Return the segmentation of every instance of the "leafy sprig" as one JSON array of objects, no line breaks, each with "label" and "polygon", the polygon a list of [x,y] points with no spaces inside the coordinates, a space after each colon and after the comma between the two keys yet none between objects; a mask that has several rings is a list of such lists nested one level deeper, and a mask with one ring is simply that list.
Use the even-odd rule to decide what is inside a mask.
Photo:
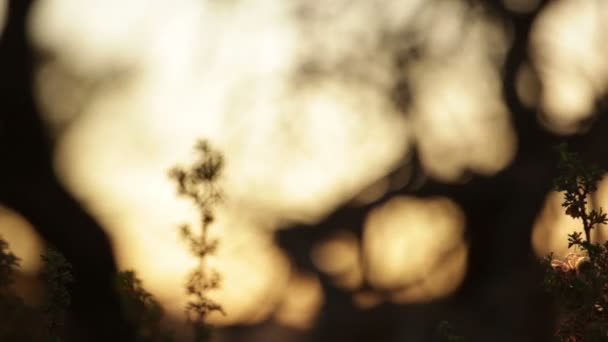
[{"label": "leafy sprig", "polygon": [[608,221],[602,209],[588,209],[588,197],[597,190],[599,182],[605,172],[595,165],[586,163],[574,152],[569,151],[567,144],[562,144],[557,147],[559,158],[558,167],[559,175],[554,181],[554,190],[565,194],[562,205],[566,214],[582,223],[583,232],[573,232],[568,235],[568,247],[573,249],[562,259],[555,258],[552,253],[543,259],[545,269],[544,288],[554,296],[558,311],[558,325],[555,335],[555,340],[565,342],[592,341],[608,341],[608,243],[593,243],[590,232]]},{"label": "leafy sprig", "polygon": [[138,342],[169,342],[174,341],[174,332],[162,328],[161,323],[164,313],[163,308],[153,295],[144,289],[142,281],[137,276],[136,272],[132,270],[126,270],[119,273],[117,277],[117,288],[120,295],[127,319],[136,327],[138,334]]},{"label": "leafy sprig", "polygon": [[582,245],[584,242],[591,243],[590,231],[599,224],[604,224],[608,222],[607,216],[601,208],[597,210],[587,210],[587,200],[589,195],[597,190],[597,184],[602,179],[604,172],[600,168],[593,164],[587,164],[582,161],[577,153],[568,151],[568,145],[564,143],[558,146],[557,149],[560,158],[558,164],[559,175],[554,181],[554,190],[560,192],[564,192],[564,200],[561,206],[565,208],[565,213],[575,219],[580,219],[583,224],[583,228],[585,235],[585,240],[581,240],[574,236],[569,237],[569,248],[573,245]]},{"label": "leafy sprig", "polygon": [[0,236],[0,294],[7,291],[8,287],[13,284],[14,280],[14,276],[21,260],[17,257],[10,251],[8,243]]},{"label": "leafy sprig", "polygon": [[186,288],[187,293],[190,298],[186,307],[186,314],[189,321],[193,324],[195,342],[208,341],[210,333],[210,328],[206,323],[206,319],[210,313],[215,312],[225,313],[221,305],[209,297],[209,292],[220,287],[220,276],[217,271],[208,267],[207,262],[208,257],[216,252],[218,241],[209,237],[209,230],[215,218],[214,209],[223,200],[223,195],[217,183],[220,177],[224,163],[223,156],[211,147],[207,141],[199,141],[195,148],[199,158],[189,167],[175,167],[170,172],[170,177],[176,181],[179,195],[186,197],[196,206],[200,214],[199,232],[195,232],[190,225],[185,224],[180,227],[181,236],[189,247],[191,254],[197,258],[198,264],[188,277]]}]

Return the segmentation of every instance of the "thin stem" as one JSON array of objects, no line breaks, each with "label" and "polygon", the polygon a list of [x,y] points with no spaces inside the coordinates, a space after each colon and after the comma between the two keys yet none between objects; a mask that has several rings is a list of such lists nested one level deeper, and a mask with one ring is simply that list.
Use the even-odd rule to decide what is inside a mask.
[{"label": "thin stem", "polygon": [[591,244],[591,239],[590,234],[591,226],[589,222],[589,218],[587,214],[586,205],[587,190],[583,189],[581,194],[581,188],[577,186],[576,192],[581,211],[581,220],[583,221],[583,225],[585,236],[586,241]]}]

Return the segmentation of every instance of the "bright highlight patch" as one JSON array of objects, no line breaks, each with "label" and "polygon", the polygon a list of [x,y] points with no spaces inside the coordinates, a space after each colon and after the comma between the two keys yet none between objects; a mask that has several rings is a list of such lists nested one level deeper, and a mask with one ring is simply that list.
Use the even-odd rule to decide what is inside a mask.
[{"label": "bright highlight patch", "polygon": [[397,197],[371,212],[365,224],[364,249],[366,264],[366,276],[374,287],[396,291],[393,300],[400,302],[412,302],[428,300],[447,295],[456,289],[464,277],[467,251],[463,238],[463,216],[459,209],[449,200],[437,198],[433,199],[419,199],[408,197]]}]

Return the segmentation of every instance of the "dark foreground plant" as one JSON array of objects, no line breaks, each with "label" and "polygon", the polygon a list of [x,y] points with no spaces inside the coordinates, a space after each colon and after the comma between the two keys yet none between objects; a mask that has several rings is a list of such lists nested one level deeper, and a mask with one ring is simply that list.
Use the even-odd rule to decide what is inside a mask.
[{"label": "dark foreground plant", "polygon": [[186,314],[189,321],[193,326],[195,342],[209,341],[210,337],[210,328],[206,322],[207,316],[214,311],[224,314],[223,307],[209,297],[209,291],[219,288],[220,277],[217,271],[208,267],[207,262],[208,257],[216,252],[218,241],[209,237],[209,229],[214,220],[214,208],[222,199],[222,195],[217,183],[224,163],[222,155],[211,147],[206,141],[199,141],[195,149],[198,154],[198,159],[189,167],[176,167],[171,170],[170,175],[176,182],[178,186],[178,194],[187,198],[195,205],[200,215],[199,232],[195,232],[187,223],[180,227],[181,235],[189,247],[191,254],[197,258],[198,263],[194,270],[189,275],[186,286],[187,293],[190,298],[186,308]]},{"label": "dark foreground plant", "polygon": [[[40,341],[44,338],[40,331],[44,331],[42,326],[40,317],[35,315],[32,309],[25,304],[22,299],[13,294],[11,286],[13,285],[20,260],[10,251],[8,243],[0,237],[0,341]],[[38,324],[31,324],[33,322]]]},{"label": "dark foreground plant", "polygon": [[[211,330],[205,321],[209,313],[216,311],[224,313],[220,304],[208,298],[208,292],[219,287],[219,274],[214,270],[207,267],[207,257],[216,251],[218,240],[208,238],[208,231],[214,219],[214,207],[223,199],[217,183],[223,164],[222,155],[213,149],[206,142],[202,141],[195,146],[199,157],[189,168],[176,167],[171,171],[171,175],[178,185],[178,193],[192,200],[201,214],[200,232],[196,233],[187,225],[181,226],[181,233],[191,252],[198,260],[198,264],[187,279],[186,290],[190,298],[186,308],[187,317],[194,329],[194,341],[200,342],[209,340]],[[56,250],[50,247],[42,257],[44,265],[42,275],[45,287],[45,301],[41,307],[30,306],[12,292],[12,288],[20,261],[10,250],[7,242],[0,237],[0,341],[39,342],[45,341],[54,342],[62,341],[66,313],[70,304],[69,284],[74,281],[69,262]],[[142,282],[132,270],[119,272],[116,279],[116,285],[127,317],[138,331],[138,342],[175,342],[174,332],[162,328],[163,308],[153,296],[143,288]]]},{"label": "dark foreground plant", "polygon": [[42,278],[46,287],[44,302],[41,307],[32,307],[28,305],[19,297],[13,293],[11,286],[14,282],[19,264],[19,259],[10,250],[7,242],[0,237],[0,341],[44,341],[57,342],[62,341],[65,315],[70,303],[70,297],[67,287],[72,281],[71,266],[60,253],[50,247],[45,254],[41,256],[43,264]]},{"label": "dark foreground plant", "polygon": [[608,243],[595,243],[591,241],[591,230],[608,221],[606,215],[601,208],[597,210],[588,208],[588,198],[596,190],[604,172],[595,166],[584,163],[576,153],[569,151],[564,143],[557,148],[560,158],[558,166],[560,176],[554,180],[554,190],[565,193],[562,205],[565,209],[566,214],[582,222],[583,233],[575,232],[568,235],[568,248],[572,250],[562,259],[557,259],[551,254],[542,260],[545,271],[544,288],[554,296],[558,312],[558,325],[555,335],[556,340],[566,342],[595,341],[608,341]]},{"label": "dark foreground plant", "polygon": [[175,341],[174,332],[163,329],[161,322],[163,317],[164,311],[159,302],[148,292],[143,287],[142,282],[137,276],[134,270],[119,272],[117,279],[117,286],[127,318],[135,327],[138,333],[138,342],[170,342]]},{"label": "dark foreground plant", "polygon": [[0,296],[4,296],[9,291],[9,287],[14,281],[14,277],[17,269],[19,265],[19,258],[17,257],[10,251],[8,243],[0,237]]},{"label": "dark foreground plant", "polygon": [[[59,342],[63,340],[66,314],[70,304],[69,284],[73,281],[70,265],[64,257],[53,248],[49,248],[45,254],[41,256],[43,263],[42,279],[45,286],[45,295],[43,304],[39,307],[29,306],[20,298],[14,294],[11,288],[19,265],[19,260],[9,249],[8,243],[0,237],[0,341],[39,342],[47,341],[52,342]],[[168,331],[162,328],[160,324],[163,316],[163,309],[150,293],[143,288],[141,280],[137,277],[134,271],[123,271],[117,275],[117,288],[127,317],[138,330],[138,342],[171,342],[175,341],[172,331]]]},{"label": "dark foreground plant", "polygon": [[73,282],[72,270],[71,266],[62,254],[55,249],[50,247],[45,255],[41,255],[44,265],[42,274],[46,290],[45,301],[42,309],[46,316],[47,320],[47,324],[50,341],[57,342],[62,341],[64,323],[66,313],[71,301],[68,289],[68,285]]}]

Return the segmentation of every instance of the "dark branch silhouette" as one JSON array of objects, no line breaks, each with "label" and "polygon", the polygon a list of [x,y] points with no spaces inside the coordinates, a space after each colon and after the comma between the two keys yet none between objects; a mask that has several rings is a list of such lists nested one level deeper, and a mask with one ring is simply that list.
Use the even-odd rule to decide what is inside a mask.
[{"label": "dark branch silhouette", "polygon": [[8,4],[8,21],[0,39],[0,130],[0,203],[20,213],[32,224],[44,240],[58,249],[72,265],[75,281],[72,288],[71,335],[73,341],[134,341],[133,330],[123,317],[118,298],[114,288],[114,279],[117,269],[108,237],[93,217],[87,213],[59,181],[54,171],[52,161],[52,147],[33,94],[33,77],[35,65],[35,55],[30,46],[27,35],[27,18],[32,2],[28,0],[10,0]]},{"label": "dark branch silhouette", "polygon": [[[599,100],[592,127],[583,134],[561,136],[545,130],[539,123],[536,109],[529,109],[521,103],[515,88],[518,69],[529,59],[528,53],[531,26],[549,1],[542,1],[536,10],[525,14],[509,12],[502,1],[481,0],[472,2],[485,8],[493,19],[512,28],[513,39],[501,69],[503,99],[511,115],[511,120],[517,135],[517,155],[510,165],[496,175],[489,177],[474,175],[465,184],[449,184],[431,180],[418,187],[408,187],[388,192],[376,201],[360,207],[345,205],[313,225],[301,224],[277,232],[277,241],[301,270],[316,273],[323,281],[326,299],[318,325],[319,341],[360,340],[361,335],[347,329],[338,322],[341,313],[354,309],[345,298],[350,294],[334,287],[326,276],[314,267],[310,257],[313,246],[329,236],[339,228],[347,227],[361,239],[365,219],[369,211],[397,195],[407,195],[421,197],[444,196],[454,201],[466,215],[466,239],[470,247],[466,278],[457,292],[447,301],[458,310],[471,314],[481,325],[472,340],[489,341],[548,341],[553,334],[554,316],[551,301],[540,287],[541,277],[531,245],[531,234],[534,223],[551,188],[552,179],[556,175],[557,155],[553,149],[559,142],[566,142],[588,160],[604,168],[608,165],[608,118]],[[416,305],[404,306],[384,306],[373,310],[384,312],[380,316],[387,319],[380,321],[385,330],[395,329],[396,322],[386,318],[401,312],[419,312]],[[491,290],[502,286],[513,294],[492,305]],[[412,162],[404,167],[423,173],[420,161],[415,151]],[[350,324],[350,330],[357,330],[358,324]],[[446,301],[438,301],[438,306]]]}]

